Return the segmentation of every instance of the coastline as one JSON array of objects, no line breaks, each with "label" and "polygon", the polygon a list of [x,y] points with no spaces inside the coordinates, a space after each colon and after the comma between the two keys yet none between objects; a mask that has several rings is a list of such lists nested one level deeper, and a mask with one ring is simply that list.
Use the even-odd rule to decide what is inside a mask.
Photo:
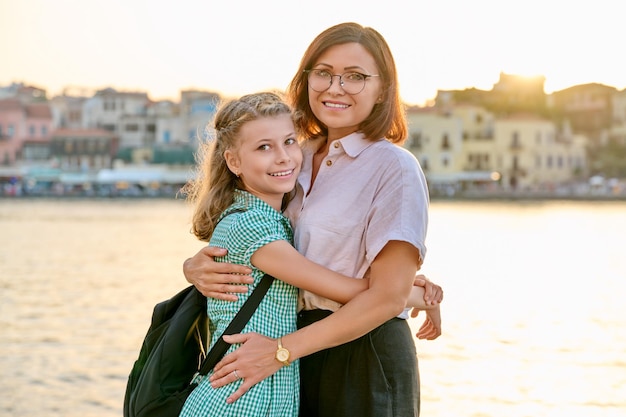
[{"label": "coastline", "polygon": [[[553,201],[604,202],[615,202],[626,201],[626,194],[576,195],[567,195],[540,193],[521,192],[491,192],[487,193],[476,193],[458,194],[453,196],[431,195],[430,202],[495,202],[540,202],[544,201],[549,202]],[[38,194],[6,195],[0,194],[0,201],[23,200],[90,200],[94,201],[121,200],[177,200],[183,202],[187,201],[185,195],[168,194],[164,194],[107,195],[50,194],[42,195]]]},{"label": "coastline", "polygon": [[470,201],[491,202],[526,202],[557,201],[582,201],[597,202],[626,201],[626,195],[564,195],[554,194],[532,193],[490,193],[486,194],[475,194],[459,195],[450,197],[444,196],[431,196],[431,201],[461,201],[466,202]]}]

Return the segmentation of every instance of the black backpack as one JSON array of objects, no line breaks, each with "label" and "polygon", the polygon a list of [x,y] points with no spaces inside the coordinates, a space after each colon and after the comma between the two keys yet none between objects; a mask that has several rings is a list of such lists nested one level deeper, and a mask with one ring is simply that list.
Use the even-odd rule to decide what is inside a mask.
[{"label": "black backpack", "polygon": [[186,399],[197,384],[190,384],[193,377],[199,369],[205,354],[208,343],[207,299],[193,286],[189,286],[168,300],[158,303],[154,308],[151,324],[144,340],[138,357],[129,376],[124,401],[124,417],[178,416]]},{"label": "black backpack", "polygon": [[[207,308],[207,299],[193,286],[189,286],[170,299],[155,305],[151,323],[140,351],[139,357],[132,368],[128,381],[124,401],[124,417],[178,417],[186,400],[198,383],[191,383],[196,374],[205,375],[215,366],[231,345],[220,336],[207,354],[206,352],[209,340]],[[272,276],[265,274],[222,334],[230,335],[240,332],[253,314],[274,280]]]}]

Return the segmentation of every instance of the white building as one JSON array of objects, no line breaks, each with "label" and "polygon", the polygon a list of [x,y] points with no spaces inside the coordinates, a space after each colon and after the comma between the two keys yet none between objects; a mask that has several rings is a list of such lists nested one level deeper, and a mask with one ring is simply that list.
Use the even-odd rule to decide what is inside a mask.
[{"label": "white building", "polygon": [[155,141],[155,121],[154,116],[148,116],[148,109],[152,102],[146,93],[134,92],[118,92],[111,88],[99,91],[92,97],[86,100],[83,107],[83,128],[90,129],[104,129],[117,135],[120,140],[120,148],[133,148],[151,146]]}]

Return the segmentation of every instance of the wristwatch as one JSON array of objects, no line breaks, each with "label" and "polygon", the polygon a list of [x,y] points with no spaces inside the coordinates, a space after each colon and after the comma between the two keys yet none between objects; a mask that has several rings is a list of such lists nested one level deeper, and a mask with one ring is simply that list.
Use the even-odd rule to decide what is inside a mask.
[{"label": "wristwatch", "polygon": [[289,360],[290,354],[289,350],[288,350],[282,346],[282,342],[281,338],[278,338],[278,348],[275,355],[275,359],[282,363],[286,366],[290,365]]}]

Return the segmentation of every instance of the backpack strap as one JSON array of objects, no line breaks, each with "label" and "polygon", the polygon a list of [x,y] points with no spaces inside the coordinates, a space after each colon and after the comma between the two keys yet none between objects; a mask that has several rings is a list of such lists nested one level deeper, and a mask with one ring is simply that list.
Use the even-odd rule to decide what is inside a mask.
[{"label": "backpack strap", "polygon": [[265,295],[274,280],[272,276],[265,274],[258,285],[253,291],[249,297],[215,344],[208,353],[199,370],[191,381],[195,380],[198,375],[206,375],[217,363],[226,352],[231,345],[224,340],[222,336],[235,334],[240,332],[245,326]]}]

